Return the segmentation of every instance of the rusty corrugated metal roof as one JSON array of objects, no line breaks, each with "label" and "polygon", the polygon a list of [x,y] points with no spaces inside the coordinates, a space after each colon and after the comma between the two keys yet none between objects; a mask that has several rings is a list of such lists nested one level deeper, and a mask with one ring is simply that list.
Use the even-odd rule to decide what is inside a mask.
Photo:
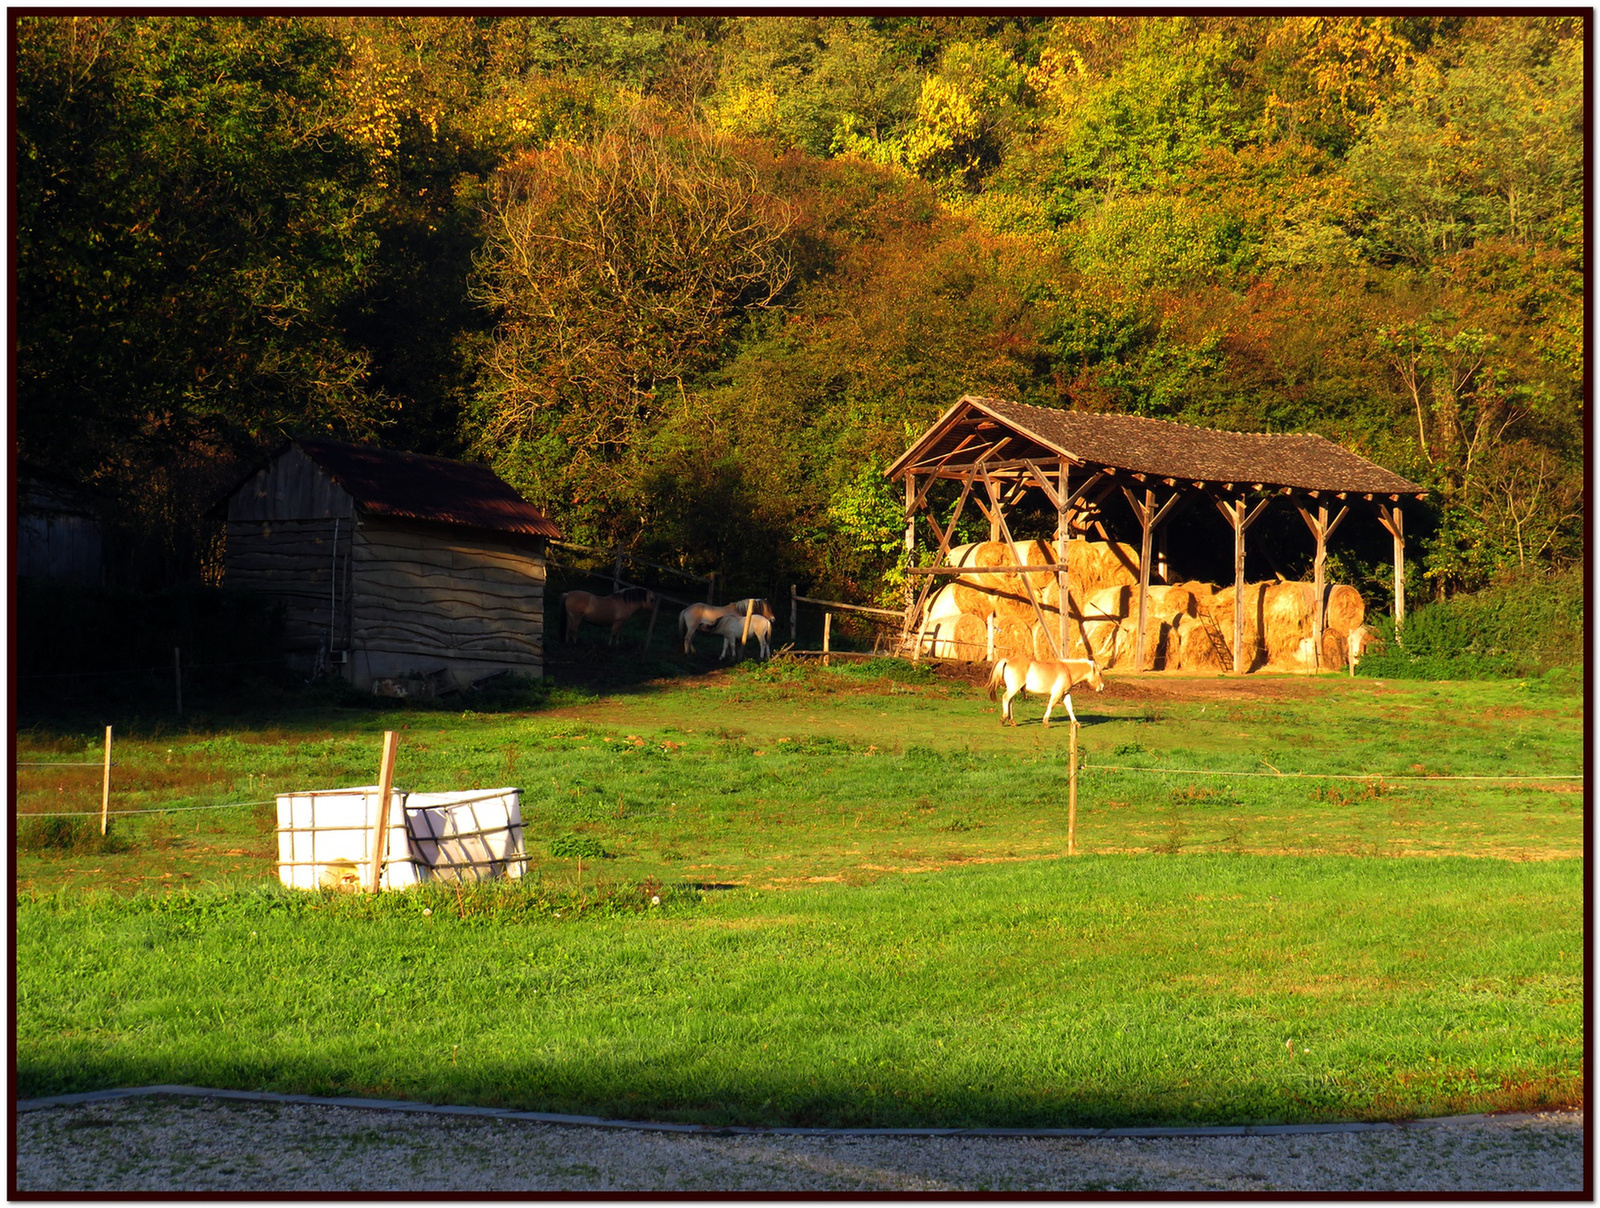
[{"label": "rusty corrugated metal roof", "polygon": [[1318,435],[1232,432],[1136,416],[1065,411],[979,396],[964,396],[886,472],[894,477],[913,461],[936,457],[955,448],[965,427],[981,412],[1051,452],[1082,462],[1172,479],[1216,483],[1253,483],[1304,490],[1383,494],[1414,494],[1423,491],[1417,484]]},{"label": "rusty corrugated metal roof", "polygon": [[557,526],[486,466],[423,455],[311,438],[296,438],[294,443],[349,494],[363,510],[373,514],[550,538],[562,536]]}]

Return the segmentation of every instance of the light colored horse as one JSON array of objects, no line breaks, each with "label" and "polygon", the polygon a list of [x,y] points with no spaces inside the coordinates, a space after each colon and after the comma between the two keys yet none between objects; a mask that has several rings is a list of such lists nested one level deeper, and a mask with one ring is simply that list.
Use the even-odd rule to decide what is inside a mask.
[{"label": "light colored horse", "polygon": [[[746,621],[741,611],[735,615],[723,617],[713,626],[712,631],[723,638],[723,646],[720,658],[727,659],[737,651],[742,654],[742,638]],[[757,639],[759,659],[771,658],[770,640],[772,624],[770,620],[756,612],[749,619],[749,638]]]},{"label": "light colored horse", "polygon": [[[699,632],[711,630],[724,617],[736,615],[742,620],[747,606],[752,605],[752,600],[747,598],[728,605],[718,606],[702,603],[691,604],[681,612],[678,621],[678,629],[685,655],[692,653],[694,636]],[[770,622],[775,619],[775,614],[765,598],[753,598],[753,616],[763,617]]]},{"label": "light colored horse", "polygon": [[598,625],[609,625],[612,630],[607,645],[617,644],[622,625],[637,611],[655,605],[655,594],[643,588],[631,588],[606,596],[598,596],[582,590],[569,591],[561,597],[564,639],[569,644],[577,644],[579,626],[585,622]]},{"label": "light colored horse", "polygon": [[1005,692],[1002,704],[1002,724],[1016,724],[1012,708],[1013,699],[1024,690],[1048,696],[1043,725],[1048,727],[1050,714],[1058,700],[1064,700],[1067,714],[1073,722],[1077,722],[1070,696],[1072,688],[1078,684],[1086,684],[1097,692],[1104,691],[1105,684],[1097,664],[1091,659],[1071,659],[1064,661],[1035,661],[1000,658],[996,662],[988,683],[988,698],[995,701],[1000,685],[1004,684]]}]

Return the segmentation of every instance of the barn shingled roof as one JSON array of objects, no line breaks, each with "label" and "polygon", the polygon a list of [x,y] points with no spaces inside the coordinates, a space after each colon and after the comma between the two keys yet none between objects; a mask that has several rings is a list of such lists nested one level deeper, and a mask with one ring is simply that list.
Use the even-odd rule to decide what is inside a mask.
[{"label": "barn shingled roof", "polygon": [[1050,449],[1083,462],[1166,478],[1217,483],[1257,483],[1303,490],[1381,494],[1414,494],[1423,491],[1417,484],[1318,435],[1232,432],[1137,416],[1066,411],[971,395],[959,399],[887,472],[892,478],[914,461],[948,451],[942,445],[955,442],[940,432],[969,405]]},{"label": "barn shingled roof", "polygon": [[430,456],[311,438],[297,438],[293,443],[327,473],[368,513],[407,519],[429,521],[495,531],[554,538],[562,536],[558,527],[486,466]]}]

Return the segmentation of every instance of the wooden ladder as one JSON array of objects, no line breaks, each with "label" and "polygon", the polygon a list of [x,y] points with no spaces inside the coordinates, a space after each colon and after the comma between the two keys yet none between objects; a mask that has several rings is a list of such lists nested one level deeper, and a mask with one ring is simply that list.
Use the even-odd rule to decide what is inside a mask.
[{"label": "wooden ladder", "polygon": [[1224,668],[1231,670],[1233,666],[1233,658],[1231,649],[1215,619],[1209,613],[1201,612],[1197,618],[1212,647],[1214,653],[1219,657]]}]

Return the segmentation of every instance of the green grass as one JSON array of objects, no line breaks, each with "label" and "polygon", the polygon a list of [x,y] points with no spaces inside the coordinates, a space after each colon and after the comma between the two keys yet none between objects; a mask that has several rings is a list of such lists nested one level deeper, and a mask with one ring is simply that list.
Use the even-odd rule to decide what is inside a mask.
[{"label": "green grass", "polygon": [[1577,862],[1286,860],[1256,857],[1092,857],[770,893],[732,892],[587,914],[531,885],[517,893],[394,895],[382,902],[275,893],[190,898],[29,902],[19,916],[19,1094],[165,1082],[413,1099],[707,1123],[896,1126],[1033,1126],[1370,1118],[1576,1101],[1581,1082],[1581,873]]},{"label": "green grass", "polygon": [[[261,724],[220,717],[181,728],[120,724],[113,804],[122,809],[221,801],[261,802],[218,811],[116,817],[109,845],[81,835],[18,851],[18,1069],[24,1095],[163,1082],[365,1094],[703,1122],[970,1125],[1288,1120],[1434,1114],[1575,1102],[1581,1092],[1582,784],[1393,778],[1581,771],[1584,701],[1560,682],[1454,684],[1320,677],[1130,677],[1078,702],[1083,731],[1076,858],[1066,853],[1066,727],[1040,728],[1035,702],[1007,729],[975,685],[923,670],[776,664],[614,691],[542,693],[499,712],[319,705]],[[273,793],[372,782],[382,729],[401,730],[398,783],[414,789],[522,786],[531,872],[523,885],[344,899],[273,889]],[[23,831],[47,810],[98,806],[95,769],[18,769]],[[99,732],[39,725],[19,734],[20,760],[95,758]]]}]

